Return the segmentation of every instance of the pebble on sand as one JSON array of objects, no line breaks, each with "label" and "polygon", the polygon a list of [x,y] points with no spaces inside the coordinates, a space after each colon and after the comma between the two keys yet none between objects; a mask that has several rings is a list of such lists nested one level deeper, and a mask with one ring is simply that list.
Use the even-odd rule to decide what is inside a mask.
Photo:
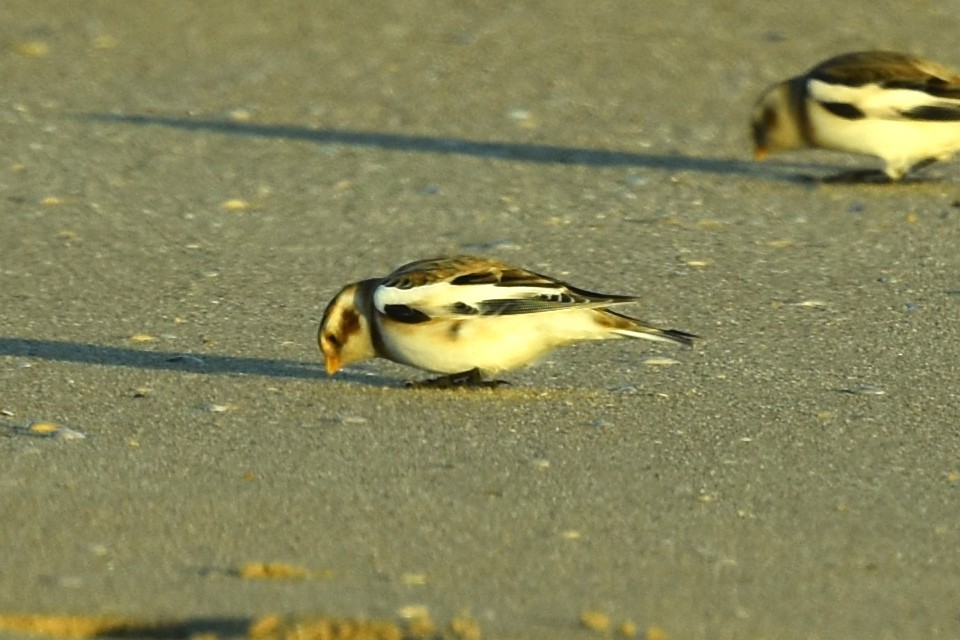
[{"label": "pebble on sand", "polygon": [[52,422],[38,421],[30,424],[27,429],[30,433],[41,436],[55,439],[68,440],[81,440],[86,438],[86,435],[80,432]]}]

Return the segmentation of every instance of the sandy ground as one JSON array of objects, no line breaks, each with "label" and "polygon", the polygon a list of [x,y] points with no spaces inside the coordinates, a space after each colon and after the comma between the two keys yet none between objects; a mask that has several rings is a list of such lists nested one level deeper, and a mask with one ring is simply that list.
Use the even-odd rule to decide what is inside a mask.
[{"label": "sandy ground", "polygon": [[[955,638],[960,636],[960,161],[932,167],[925,182],[895,186],[812,186],[797,178],[874,162],[824,153],[792,154],[759,165],[750,161],[745,118],[761,89],[834,53],[871,47],[911,50],[958,68],[959,2],[736,3],[540,2],[92,2],[3,0],[0,17],[0,613],[118,614],[154,619],[246,619],[269,612],[398,618],[406,606],[425,606],[437,620],[472,614],[488,638],[582,638],[578,615],[589,609],[679,638]],[[385,362],[369,362],[327,379],[315,345],[316,324],[330,295],[348,281],[385,273],[405,261],[452,252],[487,254],[603,291],[643,295],[637,316],[706,338],[695,351],[627,341],[562,349],[495,392],[422,392],[401,388],[422,373]],[[233,573],[248,562],[285,562],[312,572],[307,580],[243,580]],[[35,421],[53,422],[86,438],[52,437]]]}]

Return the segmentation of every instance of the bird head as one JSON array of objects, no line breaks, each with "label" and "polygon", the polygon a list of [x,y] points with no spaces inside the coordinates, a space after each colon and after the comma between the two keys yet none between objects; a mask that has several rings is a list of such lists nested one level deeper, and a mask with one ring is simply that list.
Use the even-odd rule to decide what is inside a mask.
[{"label": "bird head", "polygon": [[324,312],[318,333],[318,345],[324,356],[326,372],[332,375],[348,364],[361,360],[375,357],[376,353],[372,340],[370,324],[363,310],[367,306],[359,299],[360,283],[346,285],[331,301]]},{"label": "bird head", "polygon": [[793,79],[775,85],[768,89],[756,103],[750,123],[755,159],[762,160],[770,153],[783,150],[794,149],[805,146],[800,128],[802,119],[802,84]]}]

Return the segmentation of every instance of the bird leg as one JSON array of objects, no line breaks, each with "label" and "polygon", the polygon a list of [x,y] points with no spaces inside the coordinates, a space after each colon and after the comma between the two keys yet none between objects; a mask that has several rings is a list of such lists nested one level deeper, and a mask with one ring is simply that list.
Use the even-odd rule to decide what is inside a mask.
[{"label": "bird leg", "polygon": [[940,160],[936,157],[930,157],[919,161],[915,163],[906,171],[905,175],[909,175],[909,174],[924,168],[933,164]]},{"label": "bird leg", "polygon": [[407,388],[427,389],[479,388],[495,388],[501,385],[510,383],[502,380],[484,380],[480,371],[477,367],[471,370],[416,382],[405,383]]},{"label": "bird leg", "polygon": [[894,182],[885,172],[877,169],[861,169],[855,170],[845,171],[832,175],[812,180],[825,184],[890,184]]},{"label": "bird leg", "polygon": [[910,166],[899,180],[895,180],[881,170],[873,169],[866,169],[847,171],[819,179],[818,181],[825,184],[890,184],[896,182],[905,183],[928,182],[931,178],[920,178],[909,175],[938,161],[937,157],[931,157],[919,161]]}]

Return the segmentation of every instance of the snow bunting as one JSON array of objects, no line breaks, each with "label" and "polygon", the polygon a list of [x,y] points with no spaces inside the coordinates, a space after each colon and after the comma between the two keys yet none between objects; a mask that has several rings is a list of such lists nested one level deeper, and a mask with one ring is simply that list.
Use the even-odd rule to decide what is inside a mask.
[{"label": "snow bunting", "polygon": [[[813,147],[877,156],[885,162],[883,173],[888,181],[896,181],[911,171],[949,157],[960,148],[960,75],[936,63],[905,54],[881,51],[867,51],[840,55],[822,62],[806,73],[773,85],[757,102],[751,124],[756,158],[762,159],[768,152]],[[861,171],[839,177],[866,178],[870,173]]]},{"label": "snow bunting", "polygon": [[402,266],[386,277],[369,279],[347,285],[337,293],[324,312],[318,334],[318,343],[325,359],[326,370],[331,375],[349,363],[377,357],[447,375],[427,382],[424,386],[447,386],[463,384],[483,384],[483,377],[532,363],[555,347],[576,341],[627,337],[690,345],[696,336],[681,331],[660,329],[607,309],[611,306],[638,301],[636,297],[593,293],[536,273],[513,267],[491,259],[459,256],[416,261]]}]

